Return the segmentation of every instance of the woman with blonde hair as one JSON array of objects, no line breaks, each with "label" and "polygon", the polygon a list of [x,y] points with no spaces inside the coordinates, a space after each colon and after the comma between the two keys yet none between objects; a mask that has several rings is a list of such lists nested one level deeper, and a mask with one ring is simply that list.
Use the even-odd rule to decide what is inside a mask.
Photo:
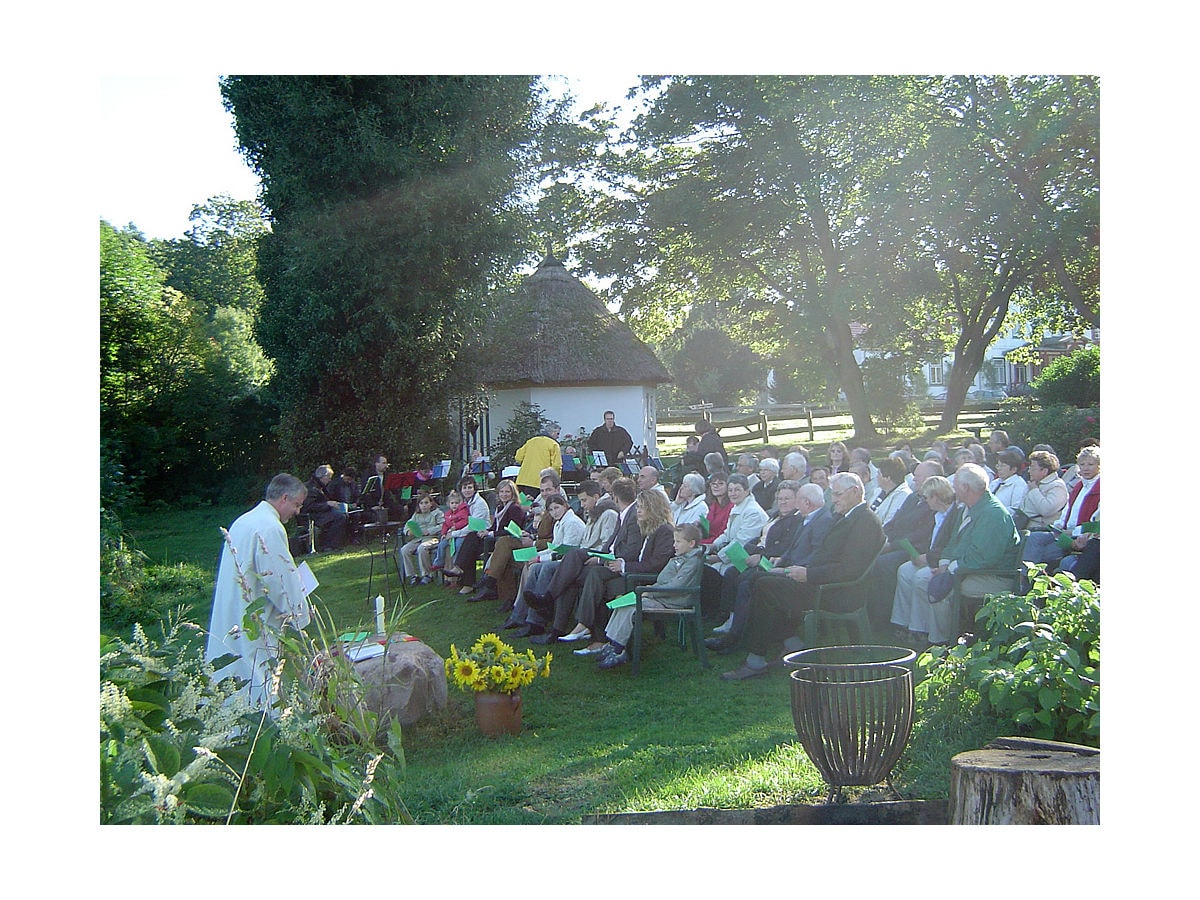
[{"label": "woman with blonde hair", "polygon": [[[488,510],[483,503],[484,516],[471,512],[477,518],[488,522],[488,527],[481,531],[469,530],[463,536],[454,559],[454,568],[460,570],[460,594],[476,595],[476,566],[479,559],[493,550],[497,535],[505,533],[510,522],[521,528],[525,525],[527,514],[526,508],[520,504],[517,485],[511,480],[506,479],[499,482],[496,489],[497,505],[494,516]],[[489,591],[473,597],[471,602],[495,598],[488,596]],[[475,485],[473,479],[469,477],[462,482],[461,488]],[[487,587],[494,588],[494,579]]]},{"label": "woman with blonde hair", "polygon": [[586,577],[574,611],[577,625],[571,632],[559,639],[566,642],[591,638],[590,645],[577,651],[579,655],[590,655],[600,652],[608,642],[603,633],[608,617],[605,603],[622,594],[625,580],[622,576],[631,574],[656,576],[674,554],[674,528],[669,501],[664,492],[654,489],[638,491],[636,502],[636,521],[644,540],[638,559],[614,559],[605,564],[608,571],[597,577]]}]

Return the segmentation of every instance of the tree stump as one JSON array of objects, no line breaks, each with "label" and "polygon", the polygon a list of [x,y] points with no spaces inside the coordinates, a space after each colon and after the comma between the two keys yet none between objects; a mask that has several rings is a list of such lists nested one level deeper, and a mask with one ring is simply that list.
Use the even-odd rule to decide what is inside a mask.
[{"label": "tree stump", "polygon": [[984,749],[960,753],[952,759],[948,820],[950,824],[1099,824],[1099,750],[1081,745],[1014,737],[996,739]]}]

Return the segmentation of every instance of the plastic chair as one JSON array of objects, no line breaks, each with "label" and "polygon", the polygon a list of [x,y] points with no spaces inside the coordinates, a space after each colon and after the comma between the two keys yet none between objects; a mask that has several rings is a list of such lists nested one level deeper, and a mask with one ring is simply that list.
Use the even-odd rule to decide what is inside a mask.
[{"label": "plastic chair", "polygon": [[[677,623],[677,639],[681,649],[686,649],[689,627],[692,635],[693,650],[703,668],[708,668],[702,615],[701,578],[693,586],[683,589],[663,589],[651,584],[636,585],[633,589],[635,596],[635,604],[633,620],[631,675],[637,676],[640,666],[641,640],[641,628],[643,620],[648,617],[655,620],[674,619]],[[688,594],[692,605],[680,608],[643,607],[643,595],[655,593]]]},{"label": "plastic chair", "polygon": [[886,541],[882,541],[859,576],[851,581],[824,584],[816,586],[814,607],[806,613],[803,620],[804,643],[807,648],[817,647],[821,625],[852,626],[857,633],[857,638],[846,641],[850,643],[871,644],[871,629],[868,609],[870,598],[863,592],[861,606],[846,612],[835,612],[823,607],[830,602],[830,594],[850,593],[863,587],[868,581],[876,561]]},{"label": "plastic chair", "polygon": [[1022,559],[1025,545],[1030,532],[1023,529],[1020,533],[1020,539],[1015,551],[1016,565],[986,569],[962,570],[956,571],[953,591],[947,600],[956,604],[960,634],[973,630],[975,617],[988,596],[1003,592],[1005,588],[985,592],[967,591],[963,588],[966,577],[982,575],[1008,579],[1010,586],[1006,589],[1016,593],[1021,593],[1021,581],[1025,571],[1024,564]]}]

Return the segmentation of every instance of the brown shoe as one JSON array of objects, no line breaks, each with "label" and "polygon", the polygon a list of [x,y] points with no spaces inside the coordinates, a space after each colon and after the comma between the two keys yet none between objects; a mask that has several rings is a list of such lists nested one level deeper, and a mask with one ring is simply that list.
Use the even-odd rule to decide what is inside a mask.
[{"label": "brown shoe", "polygon": [[722,673],[720,677],[722,680],[733,681],[738,681],[767,675],[770,669],[765,666],[760,669],[755,669],[743,663],[739,668]]}]

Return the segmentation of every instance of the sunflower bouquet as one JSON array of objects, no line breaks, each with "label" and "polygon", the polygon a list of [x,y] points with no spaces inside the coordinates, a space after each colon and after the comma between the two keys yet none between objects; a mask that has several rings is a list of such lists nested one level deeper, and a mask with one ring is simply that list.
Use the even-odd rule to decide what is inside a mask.
[{"label": "sunflower bouquet", "polygon": [[530,649],[521,655],[492,632],[481,636],[468,651],[460,652],[452,643],[449,656],[445,662],[447,678],[459,689],[480,692],[512,693],[531,683],[539,676],[548,677],[553,654],[547,653],[540,660]]}]

